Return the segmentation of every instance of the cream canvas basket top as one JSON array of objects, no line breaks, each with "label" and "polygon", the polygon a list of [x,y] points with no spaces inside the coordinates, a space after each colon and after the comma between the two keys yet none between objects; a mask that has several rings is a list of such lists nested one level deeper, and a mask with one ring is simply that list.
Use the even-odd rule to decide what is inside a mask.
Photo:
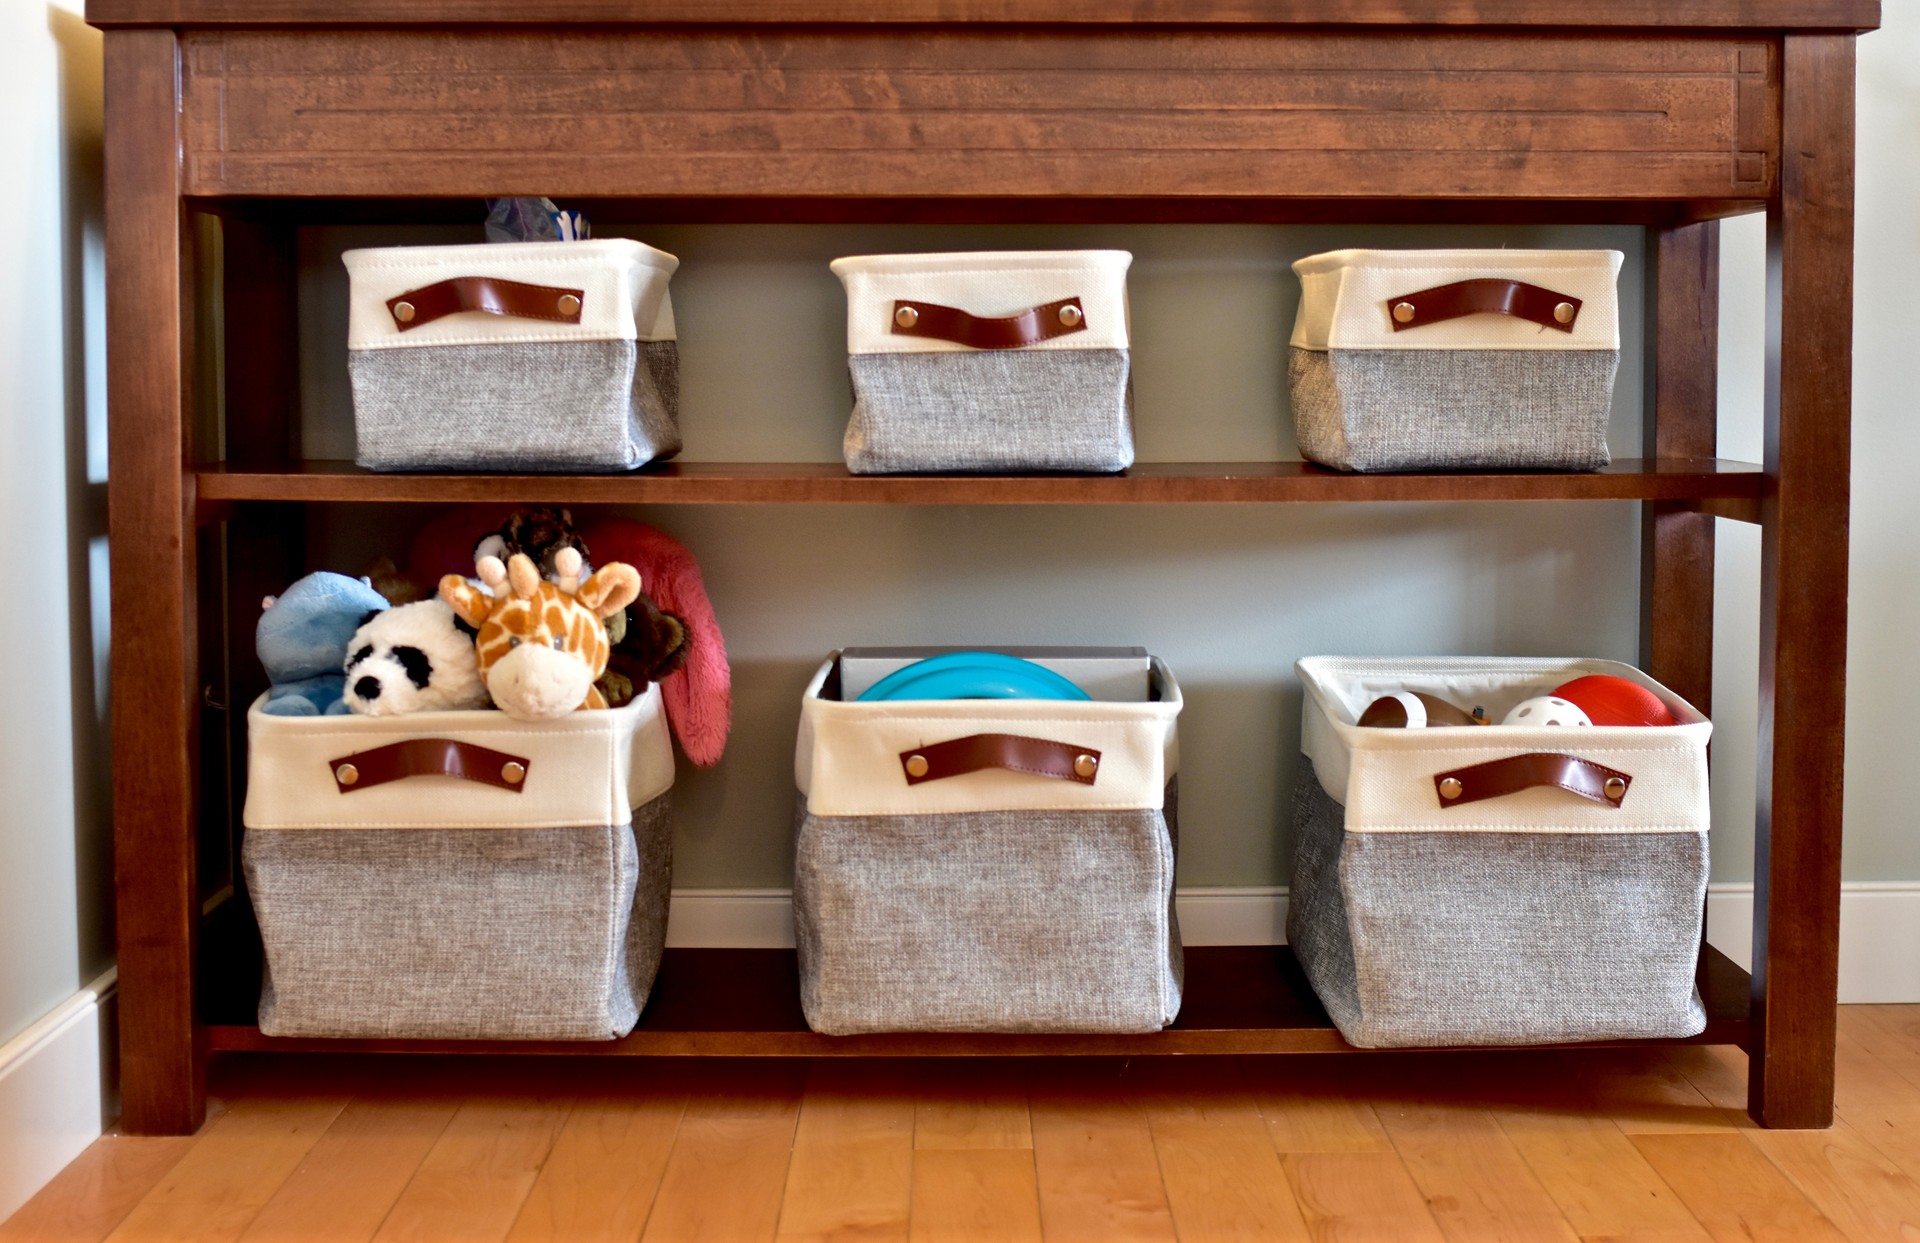
[{"label": "cream canvas basket top", "polygon": [[[676,257],[633,240],[613,238],[574,242],[542,242],[403,247],[351,250],[342,257],[350,275],[349,349],[364,350],[529,342],[672,341],[676,336],[667,282],[680,263]],[[535,291],[522,296],[541,313],[536,317],[463,311],[425,322],[407,321],[395,301],[410,293],[469,278],[508,282]]]},{"label": "cream canvas basket top", "polygon": [[[266,715],[258,699],[248,712],[249,780],[243,820],[249,830],[328,829],[521,829],[622,826],[632,822],[632,810],[665,793],[672,785],[675,765],[657,683],[622,708],[575,712],[547,722],[519,722],[495,710],[453,711],[378,717],[351,715],[300,717]],[[458,743],[471,778],[419,770],[419,764],[442,765],[436,743]],[[399,756],[370,762],[358,756],[426,743],[420,757]],[[376,782],[366,774],[413,764],[414,775]],[[509,763],[518,765],[518,775],[501,772]]]},{"label": "cream canvas basket top", "polygon": [[[1344,807],[1348,832],[1416,832],[1649,833],[1705,831],[1710,819],[1706,750],[1712,724],[1686,701],[1632,666],[1604,660],[1463,658],[1371,659],[1312,657],[1296,664],[1305,692],[1302,745],[1324,792]],[[1613,674],[1653,691],[1679,724],[1653,727],[1530,727],[1495,725],[1402,729],[1358,726],[1359,715],[1373,699],[1399,691],[1424,691],[1465,707],[1480,705],[1495,722],[1515,705],[1584,674]],[[1602,804],[1558,788],[1535,788],[1454,806],[1443,806],[1435,788],[1438,774],[1490,761],[1538,753],[1569,755],[1624,774],[1629,784],[1617,807]]]},{"label": "cream canvas basket top", "polygon": [[[1290,345],[1306,350],[1619,350],[1620,344],[1616,281],[1624,256],[1613,250],[1377,250],[1349,249],[1310,256],[1292,265],[1303,289]],[[1422,295],[1462,284],[1475,281],[1478,295],[1499,305],[1521,305],[1544,313],[1533,320],[1516,314],[1473,313],[1432,320],[1421,311]],[[1564,304],[1573,310],[1564,326],[1552,314]],[[1514,284],[1541,292],[1513,291]],[[1395,313],[1402,304],[1414,309]]]},{"label": "cream canvas basket top", "polygon": [[[822,816],[920,815],[1013,810],[1157,810],[1163,808],[1166,783],[1178,772],[1177,718],[1182,706],[1181,693],[1169,670],[1156,658],[1151,665],[1156,698],[1147,702],[1032,700],[1012,699],[843,702],[821,697],[838,654],[817,671],[804,696],[795,761],[795,780],[811,814]],[[1098,754],[1097,772],[1088,784],[997,768],[913,784],[902,769],[905,753],[976,734],[1010,734],[1058,743]]]},{"label": "cream canvas basket top", "polygon": [[[1050,307],[1047,329],[1060,333],[1019,345],[1022,350],[1128,349],[1128,312],[1125,283],[1132,256],[1125,251],[1085,251],[984,252],[846,257],[832,261],[831,270],[843,281],[848,301],[848,349],[850,354],[968,352],[980,347],[927,334],[916,323],[899,321],[903,309],[925,303],[985,319],[999,319]],[[1057,303],[1074,300],[1079,317],[1069,325],[1059,324]]]}]

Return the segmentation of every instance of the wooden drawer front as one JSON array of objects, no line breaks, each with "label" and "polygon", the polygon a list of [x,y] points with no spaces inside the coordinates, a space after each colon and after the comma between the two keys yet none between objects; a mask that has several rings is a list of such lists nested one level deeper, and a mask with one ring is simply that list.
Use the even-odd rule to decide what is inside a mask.
[{"label": "wooden drawer front", "polygon": [[1756,39],[1533,35],[999,30],[820,30],[738,33],[710,29],[577,33],[351,31],[184,33],[186,190],[195,195],[477,195],[508,192],[609,196],[957,196],[1757,199],[1773,191],[1779,130],[1778,51]]}]

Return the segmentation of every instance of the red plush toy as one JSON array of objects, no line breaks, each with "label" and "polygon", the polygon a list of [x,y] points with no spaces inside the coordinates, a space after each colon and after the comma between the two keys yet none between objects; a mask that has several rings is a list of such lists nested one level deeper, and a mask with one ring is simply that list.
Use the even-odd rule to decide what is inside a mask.
[{"label": "red plush toy", "polygon": [[[619,560],[639,570],[644,590],[663,611],[682,619],[691,637],[683,670],[660,683],[668,719],[685,755],[697,765],[710,766],[721,758],[731,724],[730,669],[723,638],[696,561],[682,544],[654,528],[631,520],[611,518],[583,524],[578,535],[596,563]],[[436,585],[443,574],[473,575],[475,540],[502,527],[514,511],[512,507],[473,504],[449,511],[423,529],[413,542],[408,570],[413,581]]]},{"label": "red plush toy", "polygon": [[1622,677],[1595,674],[1577,678],[1555,689],[1553,695],[1571,702],[1583,710],[1595,726],[1669,726],[1677,724],[1675,717],[1657,695],[1645,687]]}]

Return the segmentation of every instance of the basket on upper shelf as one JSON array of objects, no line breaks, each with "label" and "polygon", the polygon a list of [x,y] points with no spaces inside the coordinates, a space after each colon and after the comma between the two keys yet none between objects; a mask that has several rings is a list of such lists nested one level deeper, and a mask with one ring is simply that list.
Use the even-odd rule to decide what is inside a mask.
[{"label": "basket on upper shelf", "polygon": [[1089,250],[865,256],[836,259],[831,266],[845,286],[848,308],[849,370],[855,403],[844,440],[844,458],[853,473],[1040,471],[1108,473],[1124,470],[1134,462],[1126,276],[1132,256],[1124,251]]},{"label": "basket on upper shelf", "polygon": [[1485,468],[1592,470],[1608,465],[1607,428],[1620,345],[1616,280],[1624,255],[1614,250],[1344,250],[1311,256],[1293,264],[1303,289],[1290,348],[1289,389],[1299,450],[1310,461],[1344,470],[1377,471]]},{"label": "basket on upper shelf", "polygon": [[374,470],[625,471],[679,452],[677,340],[667,282],[679,265],[676,257],[628,239],[362,249],[343,256],[350,276],[349,357],[359,465]]}]

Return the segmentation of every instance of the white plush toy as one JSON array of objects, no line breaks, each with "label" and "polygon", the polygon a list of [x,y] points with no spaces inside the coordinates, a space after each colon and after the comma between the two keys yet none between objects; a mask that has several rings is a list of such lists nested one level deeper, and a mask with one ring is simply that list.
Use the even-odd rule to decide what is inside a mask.
[{"label": "white plush toy", "polygon": [[348,645],[343,698],[352,711],[370,715],[395,715],[420,711],[487,708],[491,702],[488,690],[479,675],[473,637],[459,626],[453,610],[440,599],[429,599],[382,611],[359,628]]}]

